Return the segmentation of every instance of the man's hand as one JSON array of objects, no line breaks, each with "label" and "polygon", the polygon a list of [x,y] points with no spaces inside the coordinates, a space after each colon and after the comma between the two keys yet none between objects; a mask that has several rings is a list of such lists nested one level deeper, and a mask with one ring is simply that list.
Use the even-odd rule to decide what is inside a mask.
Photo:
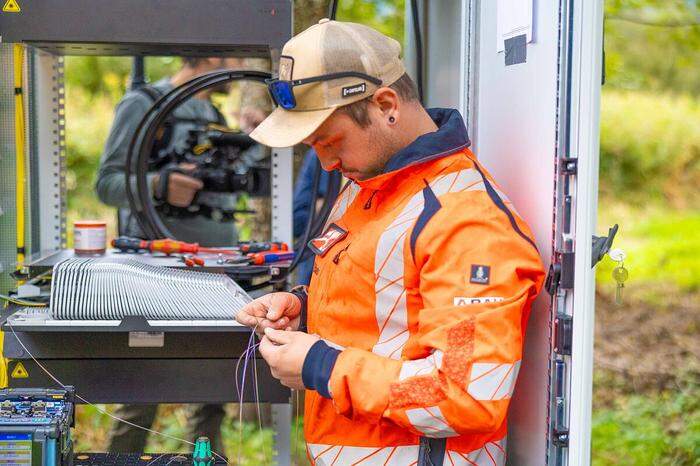
[{"label": "man's hand", "polygon": [[[178,207],[188,207],[192,202],[197,192],[203,188],[203,183],[201,180],[194,178],[182,173],[174,172],[170,172],[168,176],[167,185],[167,194],[166,201],[171,205]],[[156,175],[153,182],[154,192],[158,193],[160,190],[160,175]],[[194,165],[184,163],[179,165],[179,169],[190,170],[194,169]]]},{"label": "man's hand", "polygon": [[172,172],[168,178],[168,185],[167,202],[172,205],[178,207],[188,207],[192,202],[197,192],[203,188],[203,183],[202,181],[180,173]]},{"label": "man's hand", "polygon": [[251,328],[256,328],[257,333],[262,334],[266,328],[278,329],[283,330],[287,329],[296,330],[299,328],[301,308],[301,301],[297,296],[291,293],[283,292],[271,293],[256,299],[248,304],[239,311],[236,316],[236,320],[240,323]]},{"label": "man's hand", "polygon": [[301,390],[305,388],[302,378],[302,370],[306,356],[310,349],[320,338],[316,335],[311,335],[301,332],[275,330],[271,328],[267,328],[259,346],[259,351],[270,367],[272,375],[284,385],[293,389]]}]

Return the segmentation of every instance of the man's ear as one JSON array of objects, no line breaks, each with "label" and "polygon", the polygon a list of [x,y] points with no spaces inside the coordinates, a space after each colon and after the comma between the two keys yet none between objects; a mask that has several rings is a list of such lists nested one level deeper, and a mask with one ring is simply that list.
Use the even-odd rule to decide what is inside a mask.
[{"label": "man's ear", "polygon": [[395,121],[399,119],[400,99],[396,91],[388,87],[382,87],[375,92],[372,99],[379,109],[383,118],[389,119],[389,118],[393,117]]}]

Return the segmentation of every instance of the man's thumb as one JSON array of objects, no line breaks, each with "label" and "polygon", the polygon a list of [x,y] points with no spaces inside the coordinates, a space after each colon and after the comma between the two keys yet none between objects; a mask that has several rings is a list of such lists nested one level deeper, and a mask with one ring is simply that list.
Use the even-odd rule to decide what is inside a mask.
[{"label": "man's thumb", "polygon": [[276,330],[269,327],[264,330],[266,336],[273,342],[277,344],[285,344],[291,342],[291,332],[287,332],[282,330]]},{"label": "man's thumb", "polygon": [[290,310],[293,306],[289,299],[283,295],[273,297],[270,301],[270,305],[266,314],[266,318],[271,321],[275,321],[279,319],[285,315],[286,311]]}]

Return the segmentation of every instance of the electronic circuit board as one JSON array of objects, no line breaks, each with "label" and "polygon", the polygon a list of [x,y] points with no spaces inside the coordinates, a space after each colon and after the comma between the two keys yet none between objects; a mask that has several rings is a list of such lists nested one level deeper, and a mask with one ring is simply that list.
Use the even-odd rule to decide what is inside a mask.
[{"label": "electronic circuit board", "polygon": [[71,386],[64,389],[13,388],[0,390],[0,464],[6,465],[29,466],[35,465],[50,466],[69,466],[72,459],[71,427],[74,421],[74,392]]}]

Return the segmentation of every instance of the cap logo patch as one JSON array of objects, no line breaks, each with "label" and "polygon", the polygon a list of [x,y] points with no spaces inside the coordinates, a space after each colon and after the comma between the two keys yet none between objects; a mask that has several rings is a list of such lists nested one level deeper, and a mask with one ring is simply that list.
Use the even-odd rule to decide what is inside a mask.
[{"label": "cap logo patch", "polygon": [[325,233],[320,236],[309,241],[308,246],[315,254],[323,257],[332,247],[343,239],[348,235],[348,231],[333,223],[331,223]]},{"label": "cap logo patch", "polygon": [[279,79],[285,81],[289,81],[292,79],[292,75],[294,62],[294,58],[290,56],[286,56],[282,55],[279,62]]},{"label": "cap logo patch", "polygon": [[488,285],[490,281],[490,266],[473,264],[471,265],[470,282],[471,283]]},{"label": "cap logo patch", "polygon": [[342,96],[343,98],[350,97],[355,96],[353,95],[361,94],[366,92],[366,85],[365,83],[361,83],[361,84],[342,88]]}]

